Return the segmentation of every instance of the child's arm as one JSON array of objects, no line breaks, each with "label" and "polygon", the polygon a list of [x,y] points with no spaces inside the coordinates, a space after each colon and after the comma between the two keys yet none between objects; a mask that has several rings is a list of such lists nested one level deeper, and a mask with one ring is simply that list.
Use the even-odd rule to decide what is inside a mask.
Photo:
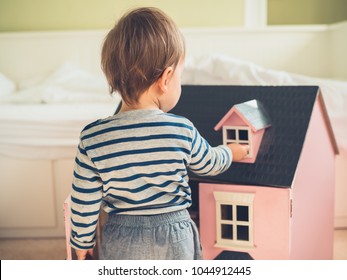
[{"label": "child's arm", "polygon": [[71,195],[71,232],[70,243],[73,248],[77,249],[75,254],[79,253],[81,258],[86,257],[88,252],[92,251],[95,244],[95,238],[96,228],[99,216],[102,198],[102,181],[96,167],[88,155],[81,140],[79,145],[75,161],[74,174]]}]

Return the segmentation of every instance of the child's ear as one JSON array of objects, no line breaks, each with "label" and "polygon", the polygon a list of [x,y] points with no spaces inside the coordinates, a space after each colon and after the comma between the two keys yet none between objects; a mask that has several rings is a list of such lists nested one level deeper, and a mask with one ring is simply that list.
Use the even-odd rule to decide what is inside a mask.
[{"label": "child's ear", "polygon": [[174,70],[172,66],[168,66],[164,71],[162,75],[157,82],[160,89],[163,93],[166,93],[167,91],[167,87],[170,81],[173,74]]}]

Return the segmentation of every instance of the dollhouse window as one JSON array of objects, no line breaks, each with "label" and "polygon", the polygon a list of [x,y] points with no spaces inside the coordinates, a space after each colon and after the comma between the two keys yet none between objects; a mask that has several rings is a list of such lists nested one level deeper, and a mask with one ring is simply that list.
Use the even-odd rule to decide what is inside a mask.
[{"label": "dollhouse window", "polygon": [[239,126],[241,127],[231,126],[224,126],[223,129],[223,141],[225,145],[233,143],[240,144],[246,144],[250,146],[250,151],[247,157],[252,157],[251,138],[251,132],[250,128]]},{"label": "dollhouse window", "polygon": [[242,247],[247,248],[254,247],[253,240],[253,206],[254,194],[250,193],[213,192],[216,202],[216,247]]}]

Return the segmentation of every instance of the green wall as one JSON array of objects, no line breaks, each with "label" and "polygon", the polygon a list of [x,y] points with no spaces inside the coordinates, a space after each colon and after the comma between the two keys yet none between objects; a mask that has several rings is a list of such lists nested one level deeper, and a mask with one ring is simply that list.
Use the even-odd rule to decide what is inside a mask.
[{"label": "green wall", "polygon": [[160,8],[170,15],[180,27],[204,27],[227,26],[241,26],[243,23],[243,0],[134,0],[0,0],[0,31],[20,31],[43,30],[63,30],[86,29],[102,29],[112,27],[117,19],[127,10],[139,6],[154,6]]},{"label": "green wall", "polygon": [[347,0],[268,0],[268,24],[271,25],[304,24],[328,24],[347,20]]},{"label": "green wall", "polygon": [[[27,31],[60,30],[103,29],[112,27],[115,21],[127,10],[138,6],[154,6],[160,8],[170,15],[180,27],[238,27],[243,26],[244,18],[244,0],[238,0],[0,0],[0,31]],[[272,25],[283,24],[324,24],[347,20],[347,0],[268,0],[268,24]]]}]

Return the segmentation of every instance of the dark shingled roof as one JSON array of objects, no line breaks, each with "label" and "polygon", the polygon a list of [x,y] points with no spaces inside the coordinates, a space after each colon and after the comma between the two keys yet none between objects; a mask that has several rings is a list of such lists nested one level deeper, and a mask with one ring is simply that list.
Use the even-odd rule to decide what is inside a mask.
[{"label": "dark shingled roof", "polygon": [[190,172],[190,179],[202,182],[227,183],[246,185],[252,185],[291,188],[314,105],[319,92],[317,86],[195,86],[182,86],[182,92],[181,99],[171,113],[184,116],[191,120],[205,139],[213,146],[222,145],[222,131],[214,131],[215,126],[232,106],[254,99],[259,100],[264,106],[271,119],[271,126],[266,129],[258,154],[256,162],[252,164],[234,162],[228,171],[214,177],[200,177]]},{"label": "dark shingled roof", "polygon": [[220,253],[214,260],[254,260],[249,254],[244,252],[230,251],[224,251]]}]

